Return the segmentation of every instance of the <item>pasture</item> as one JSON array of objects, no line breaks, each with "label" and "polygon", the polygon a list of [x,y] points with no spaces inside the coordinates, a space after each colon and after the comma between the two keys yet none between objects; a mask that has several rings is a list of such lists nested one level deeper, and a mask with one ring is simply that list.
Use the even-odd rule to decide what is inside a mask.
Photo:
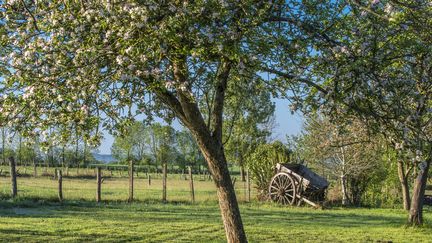
[{"label": "pasture", "polygon": [[[218,207],[214,184],[203,176],[195,175],[195,203],[190,202],[189,182],[180,175],[168,174],[167,195],[168,202],[161,203],[162,189],[161,177],[153,174],[152,184],[148,186],[148,180],[144,172],[135,179],[135,201],[128,204],[128,179],[115,174],[110,178],[106,178],[102,185],[102,203],[95,203],[96,183],[91,171],[83,171],[89,175],[78,177],[73,175],[63,178],[64,201],[60,203],[57,199],[57,181],[49,176],[34,177],[26,176],[18,177],[18,198],[10,199],[10,179],[4,175],[0,177],[0,240],[30,242],[53,241],[97,241],[120,242],[133,241],[156,242],[191,242],[225,242],[225,235]],[[418,228],[405,227],[406,212],[401,209],[336,208],[318,210],[307,207],[289,207],[254,201],[246,202],[244,183],[238,180],[235,184],[246,232],[250,242],[411,242],[414,238],[418,242],[432,242],[431,233],[432,207],[425,207],[426,226]]]}]

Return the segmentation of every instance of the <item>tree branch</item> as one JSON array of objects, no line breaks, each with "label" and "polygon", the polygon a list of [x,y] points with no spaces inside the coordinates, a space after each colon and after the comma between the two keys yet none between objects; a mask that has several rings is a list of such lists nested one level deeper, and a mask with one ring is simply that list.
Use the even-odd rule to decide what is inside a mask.
[{"label": "tree branch", "polygon": [[33,21],[33,24],[35,28],[39,33],[40,31],[37,25],[37,21],[35,17],[31,12],[27,6],[24,0],[21,0],[22,3],[24,7],[28,14],[32,17]]},{"label": "tree branch", "polygon": [[231,61],[226,60],[222,60],[219,67],[218,73],[216,79],[217,83],[216,84],[215,97],[213,109],[211,116],[212,116],[212,137],[221,143],[222,143],[222,137],[223,113],[225,96],[225,92],[227,87],[227,83],[231,69],[232,65]]},{"label": "tree branch", "polygon": [[343,45],[339,42],[332,39],[326,34],[325,35],[325,30],[321,30],[315,27],[317,25],[310,23],[308,23],[300,21],[300,19],[295,19],[287,17],[277,16],[270,16],[270,17],[265,20],[265,21],[270,22],[286,22],[294,25],[303,30],[307,33],[316,38],[322,39],[333,46],[339,46]]},{"label": "tree branch", "polygon": [[269,68],[265,67],[261,67],[261,68],[263,71],[271,73],[284,78],[292,80],[295,80],[308,85],[315,88],[319,91],[325,94],[326,94],[329,92],[321,86],[309,80],[292,75],[284,72]]}]

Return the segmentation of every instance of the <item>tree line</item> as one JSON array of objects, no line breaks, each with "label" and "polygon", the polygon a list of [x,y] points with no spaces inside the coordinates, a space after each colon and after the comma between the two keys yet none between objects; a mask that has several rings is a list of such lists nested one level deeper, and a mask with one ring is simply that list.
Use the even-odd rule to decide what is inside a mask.
[{"label": "tree line", "polygon": [[44,167],[63,167],[68,176],[68,168],[76,168],[85,167],[91,164],[99,163],[97,162],[92,153],[94,148],[86,144],[82,138],[76,137],[70,142],[66,144],[52,144],[47,143],[43,144],[39,141],[43,140],[38,137],[25,137],[13,127],[2,127],[0,137],[1,148],[0,149],[0,163],[7,166],[9,157],[14,157],[16,164],[21,166]]}]

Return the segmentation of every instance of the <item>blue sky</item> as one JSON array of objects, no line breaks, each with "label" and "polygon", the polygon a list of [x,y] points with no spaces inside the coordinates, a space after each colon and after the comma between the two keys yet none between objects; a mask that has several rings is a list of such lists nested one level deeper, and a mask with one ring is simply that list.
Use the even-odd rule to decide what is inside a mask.
[{"label": "blue sky", "polygon": [[[286,141],[286,135],[295,135],[299,134],[302,128],[303,121],[303,117],[298,113],[292,114],[291,113],[288,107],[289,101],[281,99],[274,99],[276,106],[275,114],[277,126],[275,128],[272,136],[275,140]],[[99,148],[99,153],[104,154],[109,154],[111,153],[110,149],[113,142],[113,137],[107,134],[106,134],[104,140]],[[176,126],[180,126],[175,124],[173,125],[178,129]]]}]

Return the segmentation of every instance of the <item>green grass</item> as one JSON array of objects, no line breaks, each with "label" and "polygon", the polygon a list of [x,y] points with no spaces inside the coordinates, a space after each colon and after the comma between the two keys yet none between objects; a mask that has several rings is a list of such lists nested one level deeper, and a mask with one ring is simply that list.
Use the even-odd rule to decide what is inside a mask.
[{"label": "green grass", "polygon": [[[200,181],[197,175],[195,184],[197,202],[193,204],[189,202],[188,182],[181,179],[179,175],[170,175],[168,183],[168,203],[161,203],[161,179],[155,179],[149,187],[145,178],[139,178],[136,182],[136,202],[129,204],[125,202],[127,198],[127,181],[124,177],[107,179],[103,185],[102,204],[95,203],[95,179],[64,178],[64,188],[65,202],[59,203],[56,199],[56,181],[46,177],[18,177],[19,197],[13,200],[9,196],[9,177],[0,177],[0,241],[40,242],[45,241],[92,241],[115,242],[135,241],[154,242],[225,242],[225,237],[213,183],[209,181]],[[335,208],[323,210],[317,210],[306,207],[285,207],[268,203],[244,202],[243,183],[237,182],[237,190],[245,229],[250,242],[425,242],[432,242],[431,234],[432,208],[427,206],[424,213],[427,223],[424,227],[416,228],[404,227],[407,213],[400,209]]]},{"label": "green grass", "polygon": [[[50,168],[47,172],[50,176],[46,176],[33,178],[31,175],[33,168],[27,168],[19,167],[19,172],[27,176],[18,178],[18,193],[21,198],[42,198],[54,200],[57,196],[57,181],[53,179],[54,172],[54,168]],[[75,168],[69,170],[69,178],[64,175],[63,182],[63,194],[65,199],[70,200],[85,200],[90,201],[95,199],[96,187],[96,182],[93,169],[81,169],[78,176]],[[102,200],[111,201],[125,201],[128,197],[128,183],[127,172],[123,172],[115,171],[112,175],[107,171],[102,171],[102,174],[107,176],[102,185]],[[161,174],[151,174],[151,185],[148,185],[148,178],[145,173],[138,173],[139,176],[134,178],[134,198],[139,201],[146,200],[160,200],[162,196],[162,181]],[[190,197],[189,180],[185,180],[184,175],[174,174],[169,174],[167,182],[167,197],[169,201],[186,202],[190,201]],[[215,185],[207,176],[199,175],[194,175],[195,198],[197,202],[217,201]],[[0,194],[6,195],[10,193],[10,178],[3,173],[0,177]],[[236,178],[237,182],[235,184],[239,201],[246,201],[246,184],[240,181],[240,178]],[[45,173],[43,169],[38,168],[38,175]],[[257,193],[253,190],[250,196],[254,197]],[[5,166],[2,170],[8,172]]]}]

